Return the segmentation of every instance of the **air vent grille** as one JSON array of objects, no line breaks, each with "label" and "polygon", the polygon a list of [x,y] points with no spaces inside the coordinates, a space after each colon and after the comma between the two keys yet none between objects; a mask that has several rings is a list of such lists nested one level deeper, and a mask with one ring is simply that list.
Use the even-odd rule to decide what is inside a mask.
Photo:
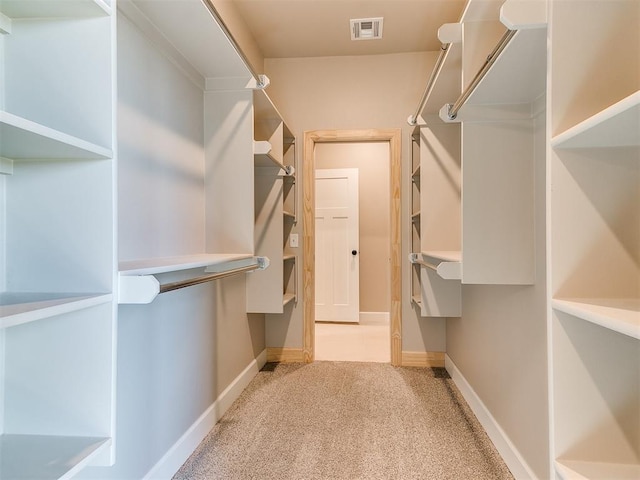
[{"label": "air vent grille", "polygon": [[351,33],[351,40],[367,40],[380,39],[382,38],[383,22],[383,17],[375,17],[377,18],[350,19]]}]

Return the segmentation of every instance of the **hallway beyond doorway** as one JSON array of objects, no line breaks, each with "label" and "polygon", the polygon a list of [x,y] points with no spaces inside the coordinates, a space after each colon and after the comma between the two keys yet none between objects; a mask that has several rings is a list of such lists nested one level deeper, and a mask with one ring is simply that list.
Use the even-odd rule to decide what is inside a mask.
[{"label": "hallway beyond doorway", "polygon": [[315,327],[315,361],[347,361],[387,363],[391,362],[389,324],[378,324],[374,325],[368,324],[316,322]]}]

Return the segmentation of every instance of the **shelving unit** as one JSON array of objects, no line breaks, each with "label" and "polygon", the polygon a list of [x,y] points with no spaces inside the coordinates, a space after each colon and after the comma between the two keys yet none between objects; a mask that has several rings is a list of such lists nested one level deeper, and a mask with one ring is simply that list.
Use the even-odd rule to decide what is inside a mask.
[{"label": "shelving unit", "polygon": [[[551,137],[548,164],[548,184],[550,203],[549,225],[551,246],[548,262],[551,273],[549,327],[552,353],[550,360],[552,458],[557,478],[590,480],[607,478],[628,479],[640,477],[640,232],[640,49],[635,25],[640,21],[640,5],[634,1],[604,2],[575,1],[550,3],[551,13]],[[607,67],[594,70],[586,67],[600,62]],[[576,52],[568,57],[562,52]]]},{"label": "shelving unit", "polygon": [[423,317],[453,317],[461,315],[461,284],[459,280],[443,279],[437,272],[437,266],[424,259],[422,252],[437,250],[459,250],[461,238],[460,139],[460,125],[442,123],[437,113],[444,102],[454,100],[461,92],[462,23],[442,25],[438,33],[439,39],[448,46],[439,71],[418,120],[419,124],[413,134],[417,160],[412,167],[412,177],[421,188],[414,190],[414,208],[420,212],[420,221],[415,225],[412,249],[415,255],[413,274],[412,299],[419,306]]},{"label": "shelving unit", "polygon": [[640,91],[636,91],[623,99],[552,138],[551,143],[553,147],[559,149],[613,147],[629,147],[638,146],[638,133],[640,129]]},{"label": "shelving unit", "polygon": [[154,259],[147,259],[140,261],[121,262],[119,273],[119,291],[118,304],[142,304],[151,303],[160,293],[194,285],[244,271],[263,270],[269,266],[268,258],[242,254],[208,254]]},{"label": "shelving unit", "polygon": [[[411,252],[418,252],[420,249],[420,235],[421,235],[419,218],[420,200],[421,191],[420,186],[421,159],[420,156],[420,127],[416,126],[413,131],[411,137],[411,228]],[[420,292],[421,285],[420,284],[421,266],[415,262],[411,262],[412,266],[411,271],[411,301],[419,310],[422,317],[422,298]]]},{"label": "shelving unit", "polygon": [[17,292],[0,292],[0,328],[8,328],[13,326],[49,318],[68,313],[82,310],[93,306],[111,302],[113,298],[112,294],[82,295],[75,295],[68,293],[47,293],[37,292],[33,293]]},{"label": "shelving unit", "polygon": [[4,1],[0,6],[0,67],[4,75],[0,84],[0,222],[0,400],[0,478],[69,478],[87,465],[110,465],[114,461],[115,415],[115,366],[114,223],[114,112],[115,72],[113,68],[115,23],[110,5],[100,0],[46,1]]},{"label": "shelving unit", "polygon": [[[507,2],[501,7],[500,22],[484,18],[480,21],[463,21],[462,85],[467,89],[459,98],[467,98],[453,120],[449,114],[453,102],[441,107],[440,116],[444,122],[461,122],[462,182],[465,187],[462,196],[462,284],[533,284],[535,280],[534,229],[534,161],[545,153],[536,146],[543,144],[545,115],[546,67],[546,31],[544,3],[532,4],[532,9],[519,11],[517,2]],[[506,29],[505,25],[517,24],[518,29],[501,52],[496,50]],[[509,15],[517,16],[520,23],[510,21]],[[530,23],[521,22],[530,17]]]},{"label": "shelving unit", "polygon": [[265,91],[254,91],[253,101],[254,121],[255,192],[255,251],[257,255],[270,257],[271,263],[269,270],[249,277],[247,284],[247,312],[281,314],[287,304],[297,300],[296,288],[297,282],[297,266],[296,257],[287,251],[288,233],[297,220],[296,215],[295,189],[296,181],[295,172],[294,137]]}]

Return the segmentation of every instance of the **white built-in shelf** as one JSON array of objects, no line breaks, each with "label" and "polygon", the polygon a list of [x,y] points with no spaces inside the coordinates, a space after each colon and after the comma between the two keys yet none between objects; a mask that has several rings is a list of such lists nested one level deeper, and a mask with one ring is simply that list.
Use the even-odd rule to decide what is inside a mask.
[{"label": "white built-in shelf", "polygon": [[[252,76],[247,66],[235,50],[222,29],[203,0],[167,0],[159,1],[137,0],[119,0],[117,4],[120,11],[144,33],[167,52],[184,68],[195,69],[206,82],[209,89],[224,88],[245,88],[252,80]],[[174,52],[182,57],[175,57]]]},{"label": "white built-in shelf", "polygon": [[121,276],[144,275],[152,275],[205,267],[209,267],[235,261],[254,258],[252,254],[201,254],[195,255],[155,258],[129,261],[123,261],[119,263],[119,272]]},{"label": "white built-in shelf", "polygon": [[[282,121],[283,118],[265,90],[254,90],[253,100],[254,112],[254,116],[262,121],[267,120]],[[289,139],[293,139],[294,137],[291,131],[283,121],[283,138]],[[293,143],[292,141],[287,143]]]},{"label": "white built-in shelf", "polygon": [[0,13],[10,18],[65,18],[102,16],[111,14],[111,8],[108,2],[100,0],[50,0],[46,1],[40,0],[3,0],[0,4]]},{"label": "white built-in shelf", "polygon": [[283,124],[283,153],[286,153],[295,143],[295,138],[291,132],[286,125],[287,124]]},{"label": "white built-in shelf", "polygon": [[283,210],[283,214],[285,218],[290,220],[295,221],[296,217],[294,213],[290,212],[285,210],[284,212]]},{"label": "white built-in shelf", "polygon": [[552,138],[551,145],[555,148],[583,148],[640,146],[640,90],[636,92]]},{"label": "white built-in shelf", "polygon": [[465,105],[507,105],[530,104],[545,92],[546,84],[546,58],[547,36],[545,27],[532,29],[518,30],[506,47],[495,61],[487,73],[467,100]]},{"label": "white built-in shelf", "polygon": [[281,169],[286,171],[286,166],[277,159],[272,153],[272,147],[269,141],[254,141],[254,158],[255,166],[260,167],[277,167]]},{"label": "white built-in shelf", "polygon": [[564,298],[562,299],[552,299],[552,306],[555,310],[560,311],[603,327],[640,340],[640,299],[604,299]]},{"label": "white built-in shelf", "polygon": [[413,213],[411,217],[413,222],[418,222],[420,221],[420,217],[421,215],[420,211]]},{"label": "white built-in shelf", "polygon": [[0,328],[6,328],[80,310],[102,304],[111,302],[113,298],[112,294],[50,293],[15,292],[1,292],[0,297]]},{"label": "white built-in shelf", "polygon": [[431,268],[435,269],[439,276],[444,279],[451,280],[461,280],[462,276],[462,256],[460,251],[423,251],[421,253],[425,264]]},{"label": "white built-in shelf", "polygon": [[418,180],[419,180],[421,166],[419,164],[412,173],[412,178],[414,182]]},{"label": "white built-in shelf", "polygon": [[66,479],[71,478],[87,465],[99,454],[111,446],[111,438],[58,436],[5,434],[0,436],[0,479],[37,479],[41,480]]},{"label": "white built-in shelf", "polygon": [[412,295],[412,297],[411,299],[413,303],[419,307],[423,306],[422,305],[421,297],[418,295]]},{"label": "white built-in shelf", "polygon": [[112,151],[108,149],[31,121],[4,111],[0,111],[0,156],[14,160],[29,159],[107,159],[112,157]]},{"label": "white built-in shelf", "polygon": [[559,460],[555,462],[556,471],[562,480],[636,480],[640,478],[640,464],[621,464],[598,462],[592,462],[572,460]]},{"label": "white built-in shelf", "polygon": [[283,255],[283,260],[284,262],[295,261],[296,257],[297,256],[293,254]]},{"label": "white built-in shelf", "polygon": [[290,303],[296,300],[296,295],[291,293],[285,293],[283,297],[283,306],[285,306]]},{"label": "white built-in shelf", "polygon": [[162,285],[155,275],[197,269],[204,269],[204,273],[199,273],[193,278],[179,282],[180,286],[172,285],[171,290],[201,283],[221,277],[214,274],[235,273],[246,271],[246,267],[267,268],[269,262],[266,257],[255,257],[250,254],[202,254],[174,257],[170,257],[123,262],[119,263],[118,304],[150,304],[162,291],[171,291],[165,289],[166,285]]}]

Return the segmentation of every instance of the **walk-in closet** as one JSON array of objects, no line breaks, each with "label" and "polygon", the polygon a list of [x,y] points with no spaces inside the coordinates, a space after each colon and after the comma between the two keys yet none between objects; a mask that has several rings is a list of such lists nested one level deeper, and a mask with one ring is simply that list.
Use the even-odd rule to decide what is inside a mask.
[{"label": "walk-in closet", "polygon": [[[0,479],[171,479],[175,474],[212,477],[212,470],[196,474],[193,453],[215,460],[219,447],[232,467],[237,458],[211,440],[231,438],[234,426],[269,432],[288,425],[286,442],[246,447],[267,471],[345,477],[349,468],[311,467],[306,455],[318,448],[341,448],[339,458],[394,458],[398,469],[376,466],[376,472],[412,472],[414,478],[448,478],[446,461],[415,462],[418,445],[469,437],[472,447],[456,460],[461,471],[475,471],[472,463],[492,459],[477,470],[522,479],[632,480],[640,478],[640,2],[636,0],[340,0],[0,0]],[[390,362],[369,367],[337,361],[314,361],[315,229],[314,163],[316,144],[345,140],[389,145],[388,236],[379,261],[388,265],[383,283],[388,293]],[[417,412],[415,422],[376,416],[375,403],[391,397],[389,384],[402,404],[387,410]],[[357,436],[362,425],[374,441],[365,453],[349,451]],[[441,408],[445,419],[468,418],[448,430],[430,417]],[[391,379],[374,388],[370,370]],[[240,405],[252,405],[251,420],[244,419]],[[402,440],[391,446],[383,442],[400,431]],[[360,420],[339,421],[348,409]],[[294,380],[280,391],[273,380]],[[337,428],[344,439],[324,437]],[[414,434],[421,442],[403,444]]]}]

